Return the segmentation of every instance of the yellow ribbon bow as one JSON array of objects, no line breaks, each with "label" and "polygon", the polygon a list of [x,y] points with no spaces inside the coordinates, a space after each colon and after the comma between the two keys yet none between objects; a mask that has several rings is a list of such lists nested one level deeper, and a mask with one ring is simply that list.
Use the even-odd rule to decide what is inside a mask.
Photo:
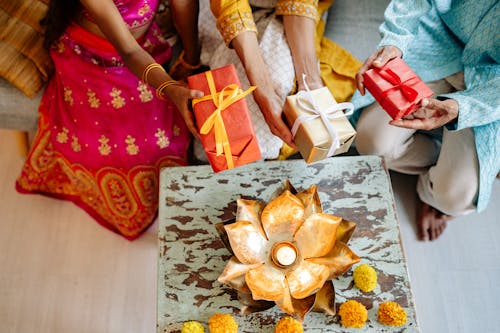
[{"label": "yellow ribbon bow", "polygon": [[216,108],[210,116],[205,121],[201,127],[200,133],[206,135],[214,128],[216,147],[216,156],[220,156],[223,152],[225,155],[228,169],[234,168],[234,164],[229,141],[223,119],[221,113],[232,104],[242,99],[251,92],[257,88],[253,85],[245,91],[242,91],[237,84],[230,84],[226,86],[219,92],[217,92],[213,76],[211,71],[205,72],[210,92],[210,95],[207,95],[201,98],[193,99],[192,104],[193,106],[198,103],[203,101],[212,100]]}]

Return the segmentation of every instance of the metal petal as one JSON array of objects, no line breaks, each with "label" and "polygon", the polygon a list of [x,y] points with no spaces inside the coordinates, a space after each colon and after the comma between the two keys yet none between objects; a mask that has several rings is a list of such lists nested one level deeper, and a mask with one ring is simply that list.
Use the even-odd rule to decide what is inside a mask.
[{"label": "metal petal", "polygon": [[354,264],[360,261],[360,257],[355,254],[346,244],[340,241],[336,241],[334,246],[330,252],[325,256],[317,258],[313,258],[307,259],[308,262],[323,265],[327,267],[329,271],[329,275],[328,279],[332,279],[337,277],[343,274]]},{"label": "metal petal", "polygon": [[230,284],[232,280],[235,280],[240,277],[244,277],[247,272],[251,269],[254,269],[263,264],[262,263],[252,264],[244,264],[239,261],[236,257],[232,257],[227,263],[224,270],[218,279],[219,282],[227,284]]},{"label": "metal petal", "polygon": [[336,230],[342,219],[341,217],[320,213],[314,214],[308,217],[295,234],[294,238],[300,253],[303,258],[321,257],[329,253],[333,247],[336,240]]},{"label": "metal petal", "polygon": [[239,221],[228,225],[224,227],[227,233],[231,247],[235,255],[241,263],[248,264],[264,263],[265,257],[264,250],[268,241],[263,238],[261,234],[250,221]]},{"label": "metal petal", "polygon": [[323,286],[320,291],[315,294],[315,300],[313,308],[313,311],[318,312],[323,312],[329,315],[333,316],[336,314],[335,301],[335,291],[334,286],[331,280],[327,280]]},{"label": "metal petal", "polygon": [[240,314],[248,314],[252,313],[266,310],[275,306],[275,302],[271,301],[259,300],[254,300],[252,294],[249,292],[238,292],[238,300],[242,306],[240,310]]},{"label": "metal petal", "polygon": [[226,224],[227,225],[235,222],[234,218],[223,222],[220,222],[215,224],[215,228],[220,238],[224,244],[226,248],[233,255],[235,254],[232,250],[227,233],[225,229]]},{"label": "metal petal", "polygon": [[304,207],[301,201],[289,191],[284,191],[280,196],[268,203],[262,212],[261,217],[261,221],[269,240],[273,234],[278,234],[286,238],[287,237],[291,238],[293,235],[303,222],[304,212]]},{"label": "metal petal", "polygon": [[305,207],[305,216],[309,216],[316,213],[322,213],[323,211],[321,205],[320,199],[317,190],[317,185],[313,185],[307,189],[296,194],[296,195],[303,203]]},{"label": "metal petal", "polygon": [[254,200],[238,199],[237,204],[236,221],[248,221],[252,223],[257,230],[261,233],[264,238],[267,238],[264,231],[262,226],[260,217],[265,205],[262,201]]},{"label": "metal petal", "polygon": [[292,316],[294,316],[295,312],[290,293],[286,279],[284,281],[286,291],[283,294],[283,298],[275,300],[276,304],[285,312]]},{"label": "metal petal", "polygon": [[241,275],[243,276],[239,276],[227,281],[226,284],[232,288],[239,292],[247,293],[251,293],[251,292],[246,283],[245,279],[245,275]]},{"label": "metal petal", "polygon": [[298,320],[302,322],[304,319],[305,315],[313,309],[314,304],[316,296],[314,294],[302,299],[296,299],[292,298],[292,302],[294,310],[294,312],[293,317]]},{"label": "metal petal", "polygon": [[285,276],[279,269],[265,265],[261,266],[251,270],[246,273],[245,278],[247,284],[252,293],[254,300],[263,300],[276,301],[284,298],[284,294],[289,292],[285,282]]},{"label": "metal petal", "polygon": [[296,195],[298,191],[295,188],[292,184],[289,179],[286,179],[284,183],[284,190],[289,190],[292,194]]},{"label": "metal petal", "polygon": [[302,261],[296,269],[286,275],[286,277],[292,297],[296,299],[303,299],[315,293],[320,290],[326,280],[327,280],[329,273],[328,267],[307,261]]},{"label": "metal petal", "polygon": [[356,227],[356,223],[343,219],[342,220],[338,227],[336,232],[336,236],[337,240],[341,241],[346,244],[347,244],[351,237]]}]

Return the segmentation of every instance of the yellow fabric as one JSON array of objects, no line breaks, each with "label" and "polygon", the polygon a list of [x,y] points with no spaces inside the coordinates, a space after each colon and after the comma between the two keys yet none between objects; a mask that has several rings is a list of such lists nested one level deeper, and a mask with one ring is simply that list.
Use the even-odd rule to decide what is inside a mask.
[{"label": "yellow fabric", "polygon": [[[325,22],[318,18],[316,29],[315,42],[318,59],[320,63],[320,71],[321,77],[324,83],[328,88],[338,103],[349,101],[354,93],[356,89],[355,75],[363,64],[347,51],[340,46],[324,36]],[[319,1],[318,8],[319,18],[333,4],[333,0]]]},{"label": "yellow fabric", "polygon": [[[251,7],[248,0],[210,0],[211,9],[216,19],[217,27],[228,47],[232,41],[239,33],[246,31],[252,31],[258,33],[253,19]],[[276,11],[276,15],[290,15],[305,16],[316,20],[317,14],[317,4],[318,0],[277,0]]]},{"label": "yellow fabric", "polygon": [[239,33],[246,31],[252,31],[258,33],[253,18],[251,8],[247,0],[210,0],[211,9],[216,19],[217,27],[228,47],[230,43]]}]

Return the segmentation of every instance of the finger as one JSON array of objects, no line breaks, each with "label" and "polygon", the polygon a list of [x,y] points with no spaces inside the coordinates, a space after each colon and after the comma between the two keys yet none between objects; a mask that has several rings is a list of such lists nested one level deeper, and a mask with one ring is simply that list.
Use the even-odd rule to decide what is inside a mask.
[{"label": "finger", "polygon": [[427,129],[426,125],[424,120],[420,119],[413,119],[409,120],[405,119],[399,119],[397,120],[393,120],[389,122],[389,124],[394,126],[411,129]]},{"label": "finger", "polygon": [[392,47],[382,47],[381,51],[373,62],[373,66],[378,68],[382,67],[390,60],[397,57],[397,53],[396,53],[394,48]]},{"label": "finger", "polygon": [[205,95],[204,94],[202,91],[196,90],[190,90],[189,93],[189,98],[201,98]]},{"label": "finger", "polygon": [[367,58],[361,67],[358,71],[356,75],[356,81],[357,87],[363,97],[365,94],[364,81],[363,74],[372,67],[373,67],[373,61],[379,57],[379,55],[382,51],[382,49],[378,49],[372,54]]},{"label": "finger", "polygon": [[190,120],[186,120],[186,124],[188,128],[188,129],[194,137],[200,139],[200,135],[196,126],[195,125],[193,120],[191,118]]},{"label": "finger", "polygon": [[366,95],[365,94],[364,81],[362,74],[359,73],[359,71],[356,75],[356,82],[357,88],[362,96]]},{"label": "finger", "polygon": [[286,143],[293,148],[296,149],[297,147],[293,140],[293,136],[290,130],[289,129],[281,119],[276,119],[274,123],[274,129],[275,133],[272,133],[279,137]]},{"label": "finger", "polygon": [[426,107],[429,105],[430,101],[428,98],[423,98],[421,102],[421,107],[425,108]]}]

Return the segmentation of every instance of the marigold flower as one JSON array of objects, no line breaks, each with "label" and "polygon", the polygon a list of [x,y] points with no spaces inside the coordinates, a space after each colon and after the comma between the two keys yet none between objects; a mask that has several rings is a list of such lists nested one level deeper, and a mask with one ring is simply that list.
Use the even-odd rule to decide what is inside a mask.
[{"label": "marigold flower", "polygon": [[384,302],[379,305],[378,314],[378,321],[383,324],[393,326],[401,326],[405,324],[407,320],[407,315],[405,311],[401,306],[401,305],[395,302]]},{"label": "marigold flower", "polygon": [[364,292],[371,292],[376,288],[377,284],[377,274],[374,268],[367,264],[358,265],[354,270],[353,274],[354,282],[357,287]]},{"label": "marigold flower", "polygon": [[368,318],[368,312],[364,305],[354,300],[349,300],[341,305],[338,313],[341,318],[341,322],[342,326],[347,327],[360,328],[364,326]]},{"label": "marigold flower", "polygon": [[187,321],[189,322],[184,322],[181,332],[182,333],[205,333],[204,326],[203,328],[202,324],[196,321]]},{"label": "marigold flower", "polygon": [[287,317],[282,317],[277,324],[274,333],[302,333],[304,332],[302,324],[298,321],[291,317],[285,316]]},{"label": "marigold flower", "polygon": [[215,313],[217,314],[212,315],[208,323],[210,333],[237,333],[238,329],[238,324],[231,315],[227,314]]}]

